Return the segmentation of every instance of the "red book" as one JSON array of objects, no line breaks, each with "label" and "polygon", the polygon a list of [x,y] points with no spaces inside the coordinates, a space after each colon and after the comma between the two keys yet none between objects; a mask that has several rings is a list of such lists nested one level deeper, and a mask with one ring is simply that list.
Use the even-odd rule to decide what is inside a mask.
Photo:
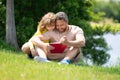
[{"label": "red book", "polygon": [[63,53],[64,51],[67,47],[67,46],[60,43],[50,43],[50,45],[54,47],[54,49],[49,51],[52,53]]}]

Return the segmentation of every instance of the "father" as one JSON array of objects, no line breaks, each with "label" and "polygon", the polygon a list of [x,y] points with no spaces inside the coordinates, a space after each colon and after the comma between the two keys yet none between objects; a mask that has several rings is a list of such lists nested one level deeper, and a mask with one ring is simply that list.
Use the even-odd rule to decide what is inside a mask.
[{"label": "father", "polygon": [[[58,12],[57,14],[56,12],[56,30],[52,31],[49,31],[43,34],[36,37],[34,37],[34,39],[32,41],[34,44],[35,45],[40,49],[42,49],[37,52],[40,53],[44,55],[46,55],[47,59],[52,60],[58,60],[60,61],[59,64],[68,64],[75,59],[77,55],[79,55],[81,51],[80,50],[82,49],[79,49],[85,45],[85,39],[83,30],[79,27],[74,25],[69,25],[68,22],[68,15],[67,17],[66,13],[62,12]],[[47,43],[42,42],[46,40],[50,40],[50,42],[61,42],[63,44],[67,45],[67,48],[64,53],[61,54],[57,53],[59,54],[54,54],[50,53],[50,50],[51,46]],[[40,55],[39,57],[41,57]]]}]

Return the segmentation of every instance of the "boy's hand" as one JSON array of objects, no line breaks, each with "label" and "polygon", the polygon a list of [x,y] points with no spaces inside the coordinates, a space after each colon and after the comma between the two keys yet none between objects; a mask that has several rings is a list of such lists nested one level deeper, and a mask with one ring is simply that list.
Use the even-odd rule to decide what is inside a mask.
[{"label": "boy's hand", "polygon": [[46,43],[43,48],[43,49],[45,52],[46,53],[50,53],[50,49],[51,50],[55,48],[50,45],[48,44],[50,43]]},{"label": "boy's hand", "polygon": [[33,47],[31,50],[30,48],[32,55],[37,55],[37,53]]}]

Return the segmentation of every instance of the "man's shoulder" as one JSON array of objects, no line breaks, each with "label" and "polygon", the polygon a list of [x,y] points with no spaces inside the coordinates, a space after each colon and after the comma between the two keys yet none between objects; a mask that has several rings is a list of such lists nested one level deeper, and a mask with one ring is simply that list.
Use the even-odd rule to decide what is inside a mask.
[{"label": "man's shoulder", "polygon": [[78,26],[74,25],[69,25],[69,27],[73,30],[81,30],[83,29]]}]

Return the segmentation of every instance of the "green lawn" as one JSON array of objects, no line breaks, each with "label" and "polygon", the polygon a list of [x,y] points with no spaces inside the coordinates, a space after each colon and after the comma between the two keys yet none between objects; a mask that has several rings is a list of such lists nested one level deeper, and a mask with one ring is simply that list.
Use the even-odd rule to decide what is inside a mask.
[{"label": "green lawn", "polygon": [[25,54],[21,53],[16,53],[8,51],[2,51],[1,49],[0,54],[0,80],[120,80],[120,67],[108,68],[101,67],[97,66],[89,67],[91,66],[76,66],[72,64],[70,65],[59,65],[55,62],[51,63],[39,63],[32,60],[27,59]]}]

